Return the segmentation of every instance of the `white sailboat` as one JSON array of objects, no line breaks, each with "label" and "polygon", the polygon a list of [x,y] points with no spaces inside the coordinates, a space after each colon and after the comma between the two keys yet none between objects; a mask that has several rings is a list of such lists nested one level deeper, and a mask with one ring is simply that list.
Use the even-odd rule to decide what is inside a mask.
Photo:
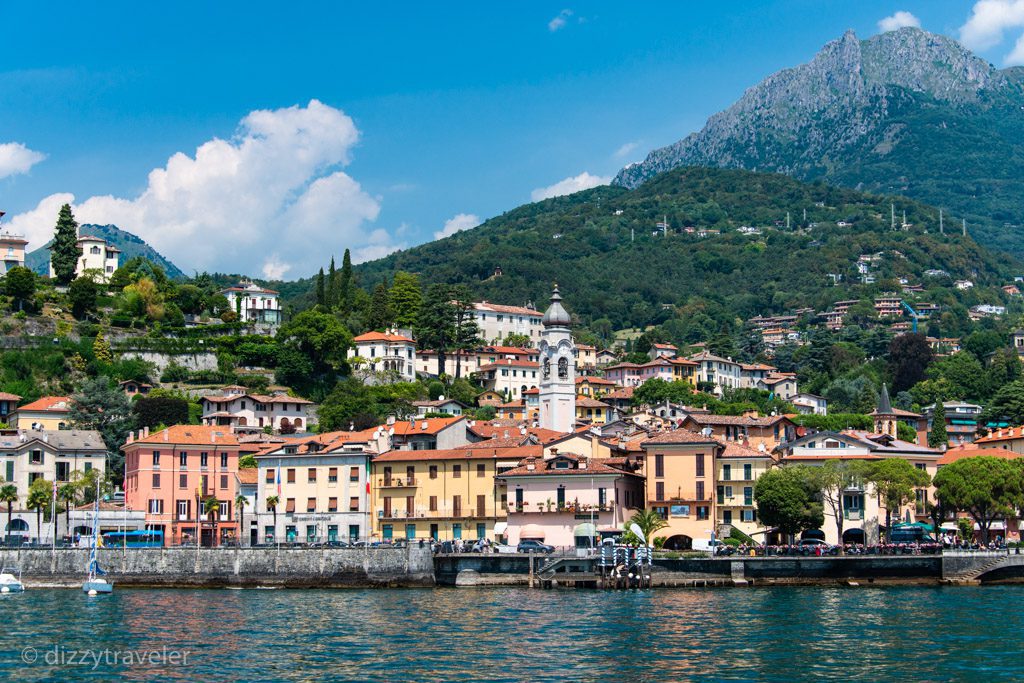
[{"label": "white sailboat", "polygon": [[86,578],[83,584],[83,592],[91,596],[95,595],[113,593],[113,584],[101,577],[105,573],[99,566],[97,558],[97,552],[99,533],[99,524],[98,520],[99,510],[100,486],[97,480],[97,486],[92,529],[92,539]]}]

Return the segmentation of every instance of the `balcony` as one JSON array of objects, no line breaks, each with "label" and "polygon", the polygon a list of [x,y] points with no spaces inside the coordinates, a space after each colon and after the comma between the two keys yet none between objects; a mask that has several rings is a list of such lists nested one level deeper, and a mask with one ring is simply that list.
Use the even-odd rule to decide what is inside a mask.
[{"label": "balcony", "polygon": [[415,487],[418,485],[416,477],[407,477],[403,478],[395,477],[389,478],[378,478],[378,488],[404,488]]},{"label": "balcony", "polygon": [[378,519],[385,520],[411,520],[420,519],[453,520],[491,519],[499,516],[496,512],[480,514],[475,510],[458,509],[454,510],[439,510],[433,511],[418,509],[411,512],[404,510],[380,510],[377,514]]},{"label": "balcony", "polygon": [[854,521],[861,521],[864,517],[863,510],[857,509],[849,510],[851,509],[844,509],[843,516],[845,520]]},{"label": "balcony", "polygon": [[533,505],[526,503],[519,505],[513,504],[508,508],[508,512],[525,513],[556,514],[578,514],[594,512],[609,512],[613,510],[612,506],[607,504],[601,505],[588,505],[582,504],[578,506],[571,504],[560,507],[553,503],[549,506],[545,503]]}]

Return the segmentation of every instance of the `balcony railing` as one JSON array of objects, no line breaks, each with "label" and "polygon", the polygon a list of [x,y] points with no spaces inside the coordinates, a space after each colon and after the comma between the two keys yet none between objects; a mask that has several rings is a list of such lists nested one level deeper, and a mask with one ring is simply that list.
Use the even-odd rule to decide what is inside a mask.
[{"label": "balcony railing", "polygon": [[485,512],[479,515],[477,510],[469,510],[465,509],[451,510],[446,509],[433,511],[417,509],[411,512],[403,509],[387,511],[383,510],[378,511],[378,518],[385,520],[420,519],[478,519],[497,518],[498,512]]},{"label": "balcony railing", "polygon": [[858,521],[863,520],[864,515],[862,510],[856,509],[852,510],[848,509],[844,509],[844,519],[854,521]]},{"label": "balcony railing", "polygon": [[399,488],[414,487],[418,485],[416,477],[406,477],[402,478],[398,477],[387,478],[385,477],[378,480],[378,486],[382,488]]},{"label": "balcony railing", "polygon": [[533,505],[526,503],[519,505],[513,503],[509,508],[508,512],[555,514],[571,514],[595,512],[609,512],[613,509],[611,505],[569,505],[560,507],[555,504],[549,506],[545,503],[542,503]]}]

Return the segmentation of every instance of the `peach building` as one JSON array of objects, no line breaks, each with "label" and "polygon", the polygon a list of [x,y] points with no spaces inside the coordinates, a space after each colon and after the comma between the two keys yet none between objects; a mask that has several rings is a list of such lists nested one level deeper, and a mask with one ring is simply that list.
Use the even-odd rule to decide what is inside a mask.
[{"label": "peach building", "polygon": [[[127,508],[134,510],[145,510],[145,522],[148,529],[164,531],[165,544],[176,545],[201,539],[203,546],[214,546],[238,538],[238,525],[235,515],[239,445],[235,434],[225,427],[202,425],[176,425],[151,434],[145,429],[136,436],[130,434],[122,449],[125,455],[125,493]],[[206,514],[207,502],[210,498],[217,502],[217,510]]]}]

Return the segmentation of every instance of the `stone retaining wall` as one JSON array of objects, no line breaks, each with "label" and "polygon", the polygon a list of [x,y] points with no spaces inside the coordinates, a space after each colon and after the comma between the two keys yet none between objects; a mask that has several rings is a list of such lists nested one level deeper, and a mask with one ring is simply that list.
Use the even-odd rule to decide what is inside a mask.
[{"label": "stone retaining wall", "polygon": [[[129,549],[107,548],[98,550],[100,566],[107,572],[106,578],[120,585],[151,586],[196,586],[257,585],[293,587],[434,586],[433,562],[429,548],[410,547],[378,549],[199,549],[179,548],[157,549]],[[30,584],[34,581],[75,585],[83,580],[89,551],[81,549],[59,549],[55,551],[43,549],[0,550],[0,566],[21,568],[25,582]]]}]

